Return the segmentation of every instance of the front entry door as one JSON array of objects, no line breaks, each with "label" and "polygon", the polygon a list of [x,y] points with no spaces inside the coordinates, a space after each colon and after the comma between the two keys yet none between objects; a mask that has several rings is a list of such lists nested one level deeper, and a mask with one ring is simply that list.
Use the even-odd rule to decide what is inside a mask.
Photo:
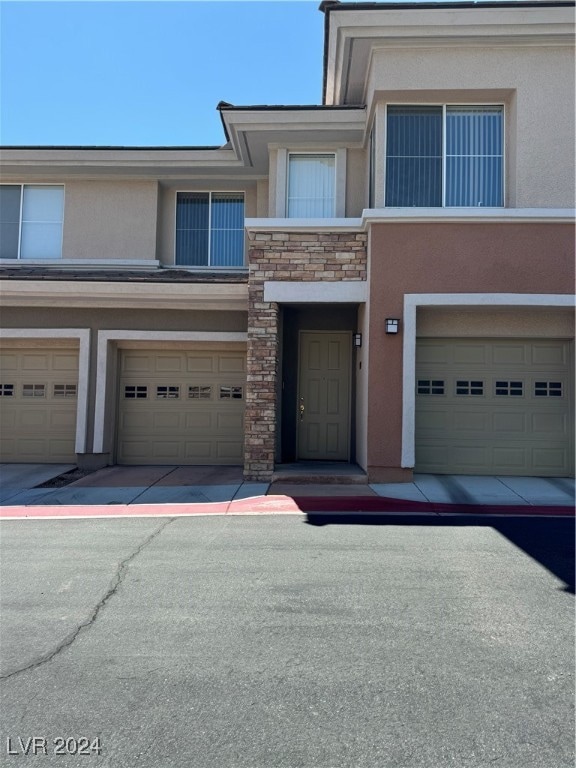
[{"label": "front entry door", "polygon": [[298,459],[332,461],[349,459],[350,420],[351,334],[346,332],[315,332],[301,331],[300,336],[299,365],[299,386],[297,406],[298,434]]}]

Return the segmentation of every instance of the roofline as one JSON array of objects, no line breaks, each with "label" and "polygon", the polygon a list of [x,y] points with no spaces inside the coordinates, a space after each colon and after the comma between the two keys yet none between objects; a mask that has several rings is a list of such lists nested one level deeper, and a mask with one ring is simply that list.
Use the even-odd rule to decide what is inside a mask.
[{"label": "roofline", "polygon": [[219,150],[223,148],[222,145],[190,146],[183,146],[177,145],[171,146],[165,145],[153,146],[135,146],[113,145],[0,145],[0,151],[5,150],[85,150],[108,151],[194,151]]},{"label": "roofline", "polygon": [[326,98],[328,59],[328,50],[330,15],[331,11],[367,11],[408,10],[437,9],[441,10],[495,8],[525,8],[576,7],[575,0],[504,0],[500,2],[496,0],[460,0],[456,2],[399,2],[354,2],[342,3],[338,0],[322,0],[318,10],[325,14],[324,32],[322,103],[325,103]]},{"label": "roofline", "polygon": [[328,105],[324,104],[316,105],[234,105],[220,100],[216,108],[219,112],[227,142],[231,140],[223,113],[226,112],[240,112],[244,111],[249,112],[259,111],[264,112],[285,112],[289,111],[293,112],[302,111],[340,111],[366,109],[366,105]]}]

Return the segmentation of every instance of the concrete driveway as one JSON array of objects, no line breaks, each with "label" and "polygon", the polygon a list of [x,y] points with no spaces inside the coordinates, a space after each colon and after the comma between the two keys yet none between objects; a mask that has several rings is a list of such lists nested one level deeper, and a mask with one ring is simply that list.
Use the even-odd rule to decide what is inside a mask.
[{"label": "concrete driveway", "polygon": [[[117,768],[475,768],[493,764],[503,768],[567,768],[573,767],[573,599],[565,578],[573,579],[573,519],[440,520],[376,525],[309,525],[300,516],[3,522],[0,554],[2,661],[0,764]],[[20,744],[35,736],[45,741],[46,754],[24,757]],[[58,743],[77,750],[80,737],[88,740],[87,756],[54,754]],[[8,745],[21,756],[10,758]]]}]

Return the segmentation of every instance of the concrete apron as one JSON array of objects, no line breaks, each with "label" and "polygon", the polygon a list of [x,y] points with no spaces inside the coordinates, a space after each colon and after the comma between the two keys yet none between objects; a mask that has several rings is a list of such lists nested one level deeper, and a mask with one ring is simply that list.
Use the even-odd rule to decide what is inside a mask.
[{"label": "concrete apron", "polygon": [[[447,515],[459,514],[494,515],[574,515],[574,482],[565,478],[513,478],[416,475],[413,483],[360,485],[275,483],[271,486],[260,483],[243,483],[241,467],[114,467],[106,467],[62,488],[5,488],[0,517],[4,519],[38,519],[76,517],[171,516],[217,514],[251,514],[360,513],[372,515],[388,514]],[[2,465],[10,485],[15,485],[17,476],[46,479],[46,473],[62,474],[62,467],[46,465],[33,472],[30,465]]]}]

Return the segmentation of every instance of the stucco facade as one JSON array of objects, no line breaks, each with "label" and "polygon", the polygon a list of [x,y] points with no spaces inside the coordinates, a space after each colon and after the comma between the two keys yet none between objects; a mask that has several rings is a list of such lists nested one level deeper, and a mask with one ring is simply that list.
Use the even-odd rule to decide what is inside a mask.
[{"label": "stucco facade", "polygon": [[[15,200],[44,187],[55,188],[63,207],[59,258],[29,257],[18,239],[18,252],[0,258],[3,317],[0,339],[7,366],[2,382],[10,425],[21,423],[30,390],[45,396],[45,426],[59,417],[59,393],[76,398],[76,420],[69,420],[67,460],[98,467],[130,455],[151,462],[168,460],[170,423],[179,437],[169,444],[180,462],[243,460],[246,478],[269,480],[278,464],[313,458],[358,463],[371,481],[409,481],[422,456],[434,451],[431,423],[450,422],[454,444],[475,441],[452,423],[456,410],[462,422],[482,424],[485,455],[494,458],[496,441],[527,458],[519,473],[533,472],[543,444],[551,444],[540,471],[564,474],[573,462],[573,423],[574,149],[574,3],[566,2],[411,4],[338,3],[327,1],[320,7],[326,18],[323,104],[318,106],[219,106],[226,140],[223,146],[170,148],[4,147],[0,163],[5,194]],[[501,204],[448,206],[446,199],[448,157],[446,131],[448,112],[492,109],[502,135],[497,183],[502,191]],[[388,189],[394,161],[390,116],[405,107],[433,111],[443,123],[437,173],[442,175],[442,197],[437,203],[391,206]],[[325,163],[326,200],[301,215],[291,209],[296,161]],[[418,368],[428,339],[444,346],[453,365],[434,400],[426,366]],[[456,347],[472,361],[491,354],[493,363],[509,339],[527,358],[510,370],[486,363],[459,367],[452,359]],[[44,444],[27,438],[2,449],[3,460],[39,460],[50,441],[48,425]],[[235,239],[215,253],[215,203],[237,218]],[[459,399],[451,389],[473,379],[482,395]],[[516,400],[495,394],[495,380],[520,393]],[[503,413],[509,432],[489,429]],[[385,333],[387,319],[398,320],[398,333]],[[67,377],[59,381],[58,363],[66,357]],[[459,150],[463,175],[471,150]],[[472,471],[495,470],[487,460]],[[74,349],[74,359],[57,350]],[[193,240],[199,252],[185,251]],[[46,347],[45,360],[34,351]],[[42,398],[34,404],[42,417]]]}]

